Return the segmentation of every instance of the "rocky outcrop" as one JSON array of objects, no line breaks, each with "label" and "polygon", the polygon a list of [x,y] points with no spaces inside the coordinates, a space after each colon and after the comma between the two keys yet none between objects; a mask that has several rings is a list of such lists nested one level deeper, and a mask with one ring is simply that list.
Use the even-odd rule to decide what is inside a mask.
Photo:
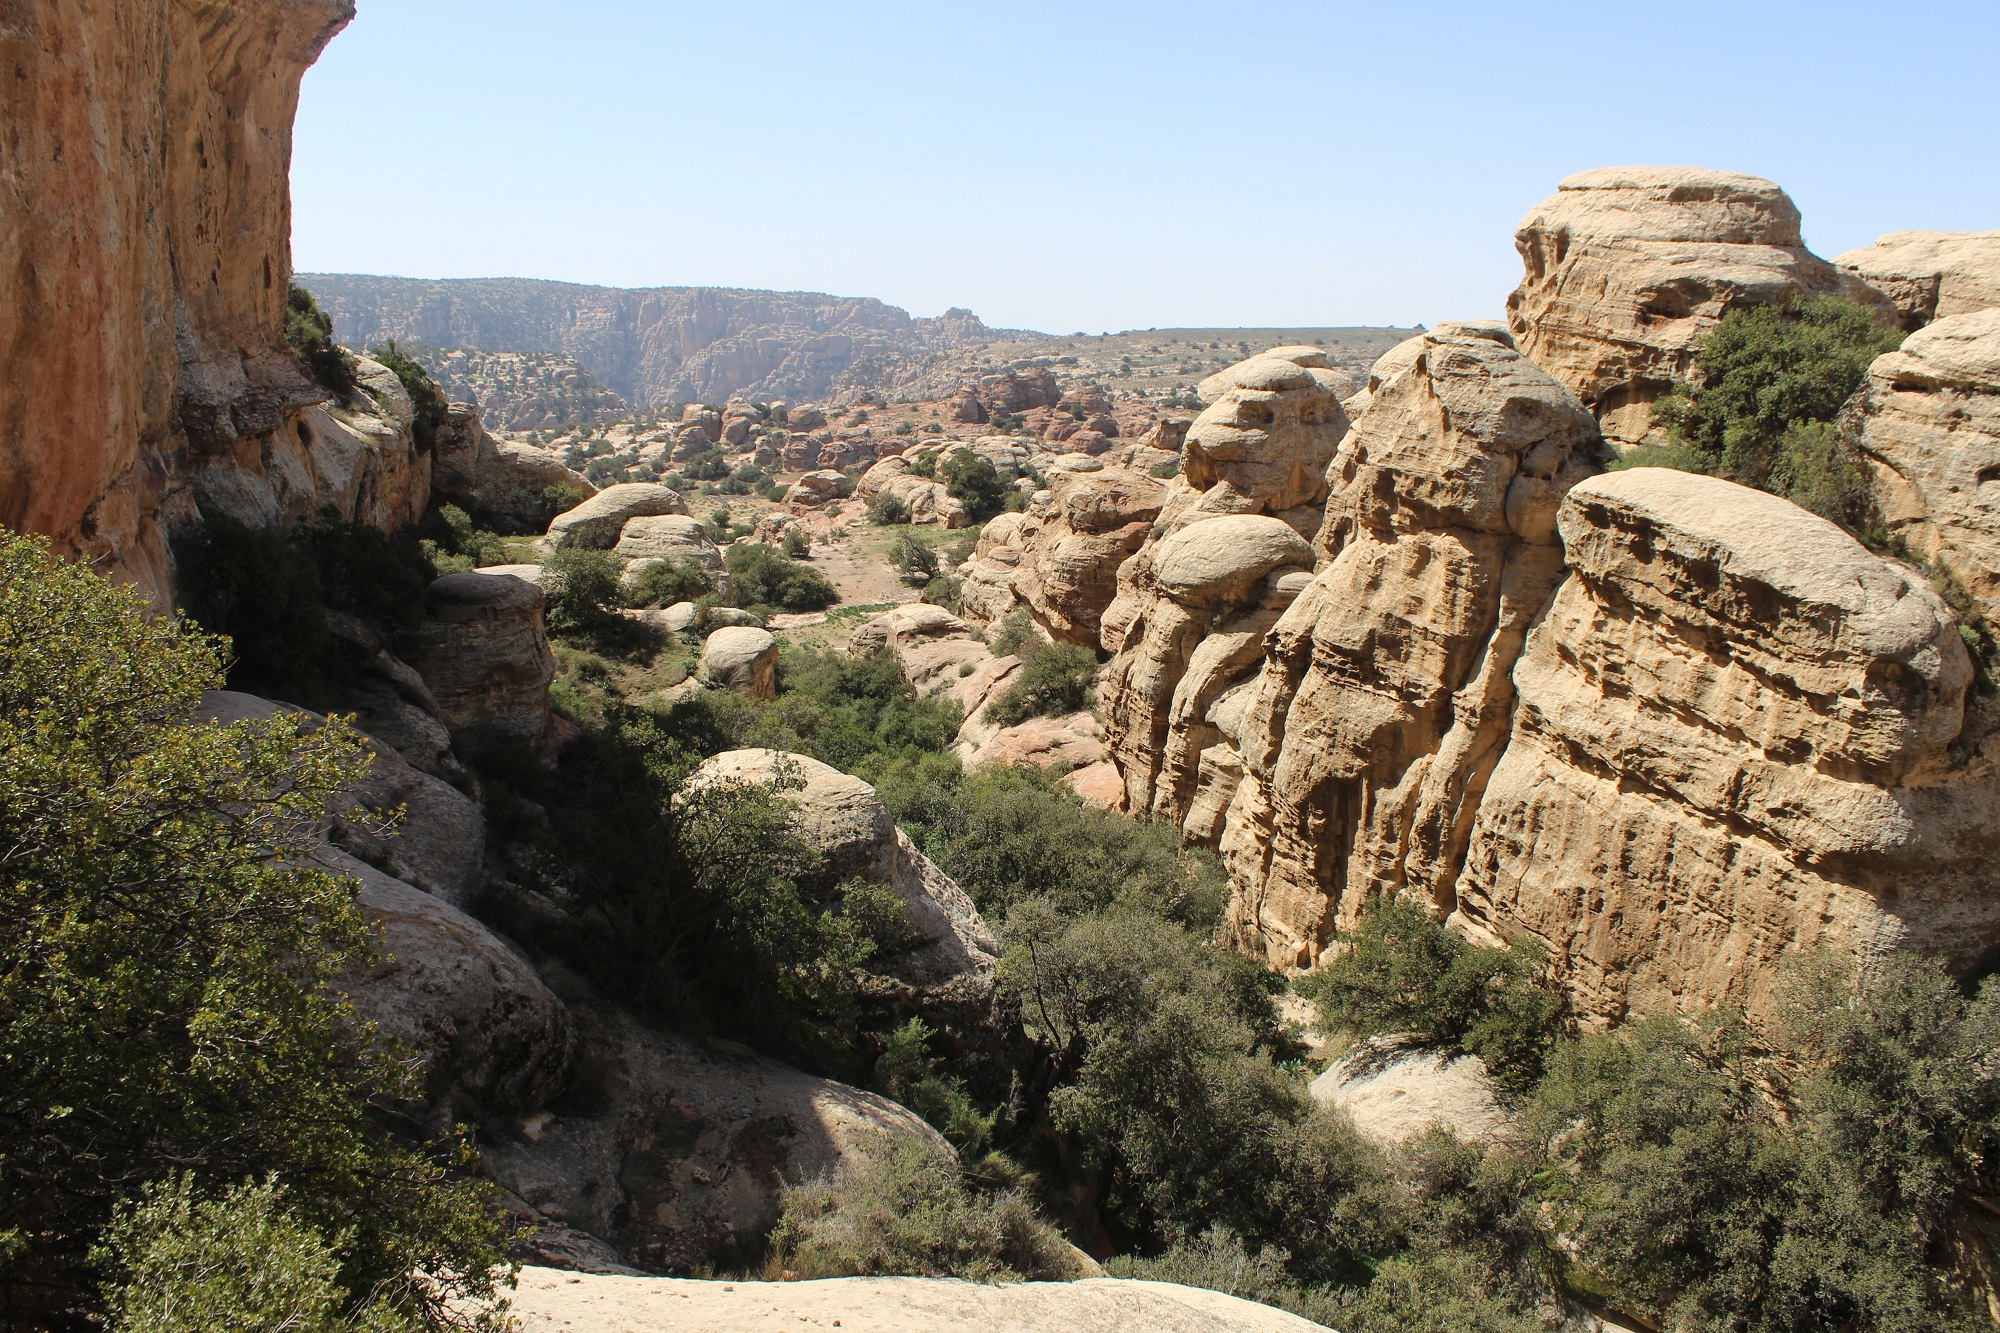
[{"label": "rocky outcrop", "polygon": [[495,569],[450,574],[435,581],[425,593],[425,621],[408,636],[407,657],[434,695],[440,715],[455,736],[476,744],[485,736],[539,743],[552,726],[548,692],[555,665],[543,628],[543,591],[536,583]]},{"label": "rocky outcrop", "polygon": [[1336,1061],[1311,1082],[1309,1092],[1318,1103],[1344,1111],[1364,1136],[1388,1148],[1440,1125],[1452,1131],[1461,1141],[1489,1144],[1505,1136],[1512,1120],[1484,1063],[1479,1057],[1427,1048],[1406,1048],[1384,1043],[1370,1043]]},{"label": "rocky outcrop", "polygon": [[597,487],[549,453],[527,444],[496,441],[488,434],[479,409],[456,402],[436,432],[432,458],[432,486],[438,496],[518,531],[532,531],[544,525],[551,511],[550,495],[567,491],[582,501],[597,495]]},{"label": "rocky outcrop", "polygon": [[305,409],[328,398],[284,349],[281,330],[289,262],[289,167],[292,119],[302,73],[354,13],[350,0],[298,0],[255,6],[134,1],[116,6],[20,5],[0,19],[0,50],[10,74],[0,98],[0,154],[9,164],[0,186],[0,361],[0,525],[49,535],[58,553],[81,555],[169,600],[172,586],[165,536],[196,515],[189,473],[234,462],[255,472],[267,446],[292,447]]},{"label": "rocky outcrop", "polygon": [[707,688],[728,690],[754,700],[769,700],[776,697],[777,640],[765,629],[749,626],[733,626],[715,629],[705,641],[692,678]]},{"label": "rocky outcrop", "polygon": [[997,622],[1016,605],[1014,586],[1023,556],[1018,541],[1027,516],[1019,512],[1004,512],[990,520],[982,527],[972,555],[954,571],[961,580],[960,614],[972,625],[986,626]]},{"label": "rocky outcrop", "polygon": [[686,503],[680,493],[660,483],[634,482],[610,486],[550,520],[546,540],[550,548],[611,549],[617,544],[627,522],[633,518],[666,515],[687,515]]},{"label": "rocky outcrop", "polygon": [[1349,424],[1339,400],[1348,382],[1332,368],[1324,350],[1314,347],[1280,347],[1252,357],[1202,380],[1200,391],[1208,406],[1196,419],[1183,440],[1181,468],[1162,516],[1168,531],[1211,515],[1274,514],[1284,518],[1311,539],[1327,492],[1326,470]]},{"label": "rocky outcrop", "polygon": [[1530,635],[1512,675],[1520,698],[1507,747],[1486,783],[1451,906],[1476,936],[1535,939],[1545,944],[1579,1014],[1598,1022],[1661,1009],[1690,1011],[1728,1002],[1768,1017],[1781,955],[1822,945],[1850,955],[1910,946],[1968,967],[2000,941],[1996,765],[1964,725],[1970,663],[1949,609],[1908,569],[1871,554],[1840,529],[1786,502],[1712,478],[1647,467],[1593,478],[1569,492],[1559,524],[1572,574]]},{"label": "rocky outcrop", "polygon": [[1934,320],[2000,307],[2000,231],[1976,232],[1905,231],[1883,235],[1874,245],[1837,255],[1835,265],[1884,295],[1896,308],[1904,328],[1913,331]]},{"label": "rocky outcrop", "polygon": [[1590,407],[1607,439],[1621,447],[1644,440],[1651,429],[1651,404],[1692,371],[1696,343],[1729,309],[1780,302],[1794,294],[1835,293],[1887,302],[1803,247],[1798,209],[1781,188],[1759,177],[1687,167],[1613,167],[1582,172],[1562,180],[1556,193],[1531,209],[1514,233],[1527,273],[1507,302],[1508,321],[1522,351]]},{"label": "rocky outcrop", "polygon": [[1909,336],[1900,350],[1880,356],[1871,366],[1866,399],[1860,418],[1862,447],[1873,465],[1874,502],[1887,528],[1927,562],[1948,569],[1977,602],[1985,619],[2000,622],[2000,308],[1947,316]]},{"label": "rocky outcrop", "polygon": [[620,420],[632,411],[624,399],[604,386],[572,357],[548,352],[490,352],[456,347],[443,349],[419,342],[404,342],[399,348],[419,362],[451,401],[475,404],[481,416],[494,430],[529,431]]},{"label": "rocky outcrop", "polygon": [[910,461],[904,456],[893,456],[882,460],[869,468],[856,483],[856,494],[865,499],[880,494],[895,500],[907,511],[910,523],[920,525],[934,524],[950,529],[966,526],[969,519],[963,504],[950,494],[944,484],[910,471]]},{"label": "rocky outcrop", "polygon": [[[1230,798],[1220,845],[1241,889],[1231,908],[1229,929],[1241,944],[1280,966],[1308,965],[1372,892],[1404,890],[1448,898],[1483,778],[1506,739],[1513,694],[1508,676],[1524,635],[1563,575],[1555,513],[1567,488],[1597,469],[1595,424],[1574,397],[1512,348],[1497,328],[1444,325],[1389,354],[1332,469],[1336,487],[1318,543],[1325,561],[1268,634],[1259,679],[1205,732],[1194,709],[1176,700],[1176,720],[1195,737],[1233,735],[1242,780]],[[1173,799],[1199,783],[1197,757],[1169,744]],[[1222,778],[1232,758],[1221,751],[1205,758]],[[1205,820],[1219,799],[1219,789],[1201,807]],[[1163,809],[1182,815],[1176,798]]]},{"label": "rocky outcrop", "polygon": [[693,1327],[712,1333],[759,1333],[783,1325],[840,1326],[868,1333],[1101,1333],[1323,1333],[1322,1326],[1273,1307],[1210,1290],[1158,1282],[1097,1277],[1074,1282],[1042,1282],[991,1285],[919,1278],[849,1278],[780,1283],[699,1281],[605,1275],[577,1275],[530,1266],[522,1271],[512,1307],[534,1329],[574,1324],[577,1330],[619,1329],[622,1333],[675,1333]]},{"label": "rocky outcrop", "polygon": [[701,523],[685,514],[634,517],[625,522],[613,550],[616,555],[630,562],[626,571],[626,578],[636,577],[651,563],[663,560],[673,560],[699,568],[707,574],[715,591],[725,600],[730,596],[733,584],[723,552],[710,537]]},{"label": "rocky outcrop", "polygon": [[695,784],[751,784],[773,787],[793,806],[792,827],[823,856],[823,873],[835,882],[856,877],[891,889],[905,906],[901,938],[871,961],[870,967],[914,987],[988,986],[999,944],[965,893],[927,858],[901,830],[870,784],[808,757],[765,749],[728,751],[705,761],[693,780]]},{"label": "rocky outcrop", "polygon": [[[1003,530],[1019,560],[1011,585],[1014,596],[1053,637],[1093,647],[1099,643],[1101,617],[1117,593],[1118,570],[1147,537],[1166,500],[1167,487],[1151,477],[1121,469],[1101,468],[1091,471],[1051,471],[1046,491],[1037,493],[1022,519]],[[976,603],[987,595],[983,589],[974,595]],[[988,547],[987,566],[995,563]]]}]

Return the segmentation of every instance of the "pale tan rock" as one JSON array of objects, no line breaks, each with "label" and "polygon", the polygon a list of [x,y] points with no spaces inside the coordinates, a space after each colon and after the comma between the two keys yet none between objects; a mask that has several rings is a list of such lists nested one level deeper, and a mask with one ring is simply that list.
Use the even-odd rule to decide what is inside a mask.
[{"label": "pale tan rock", "polygon": [[1058,785],[1074,793],[1085,806],[1096,809],[1118,809],[1122,807],[1125,794],[1123,782],[1115,763],[1106,759],[1074,770],[1058,780]]},{"label": "pale tan rock", "polygon": [[582,499],[592,498],[599,489],[552,454],[532,445],[511,441],[495,441],[486,429],[478,408],[458,402],[438,429],[433,449],[433,486],[441,497],[499,518],[527,530],[539,525],[550,510],[544,494],[552,488],[569,490]]},{"label": "pale tan rock", "polygon": [[960,614],[970,624],[983,628],[1001,620],[1016,604],[1014,588],[1022,557],[1019,541],[1026,514],[1009,511],[996,516],[983,526],[972,556],[954,571],[961,580]]},{"label": "pale tan rock", "polygon": [[1908,337],[1900,350],[1881,356],[1872,364],[1861,422],[1861,446],[1874,463],[1875,501],[1889,529],[1927,562],[1948,568],[1978,603],[1987,620],[2000,620],[2000,308],[1944,317]]},{"label": "pale tan rock", "polygon": [[728,751],[706,760],[691,781],[699,788],[713,784],[751,784],[774,787],[793,807],[792,826],[825,857],[825,873],[837,880],[858,877],[893,890],[904,904],[904,938],[870,961],[869,968],[921,988],[988,991],[999,944],[964,891],[922,854],[899,827],[870,784],[809,757],[765,749]]},{"label": "pale tan rock", "polygon": [[532,742],[542,741],[552,725],[548,689],[555,672],[543,625],[544,594],[536,582],[488,569],[445,575],[426,589],[424,622],[409,637],[407,658],[435,696],[441,717],[455,735],[489,733]]},{"label": "pale tan rock", "polygon": [[788,488],[782,502],[794,512],[823,507],[839,497],[846,478],[838,470],[827,469],[804,474]]},{"label": "pale tan rock", "polygon": [[1513,692],[1508,675],[1525,633],[1563,573],[1555,516],[1565,491],[1596,468],[1596,425],[1574,397],[1489,329],[1445,327],[1404,344],[1386,379],[1378,379],[1335,463],[1318,573],[1268,633],[1256,685],[1230,701],[1241,711],[1210,717],[1211,733],[1185,721],[1200,750],[1174,750],[1177,797],[1201,778],[1197,758],[1229,780],[1227,756],[1202,753],[1233,739],[1242,771],[1224,814],[1220,845],[1236,883],[1226,928],[1239,944],[1278,966],[1308,966],[1372,894],[1411,891],[1448,902],[1483,777],[1506,740]]},{"label": "pale tan rock", "polygon": [[1970,664],[1948,608],[1908,569],[1872,555],[1840,529],[1782,500],[1713,478],[1645,467],[1595,478],[1571,491],[1560,522],[1573,571],[1532,633],[1513,674],[1520,697],[1510,740],[1481,798],[1455,900],[1458,918],[1483,939],[1533,937],[1546,945],[1579,1015],[1600,1023],[1643,1012],[1739,1005],[1766,1021],[1785,956],[1821,945],[1849,955],[1912,946],[1966,966],[2000,941],[1993,819],[2000,780],[1978,737],[1962,743]]},{"label": "pale tan rock", "polygon": [[[1100,618],[1117,593],[1117,568],[1143,544],[1166,499],[1167,488],[1151,477],[1121,469],[1101,468],[1090,471],[1050,471],[1047,490],[1038,494],[1025,515],[1010,530],[1012,548],[1019,553],[1011,584],[1015,597],[1053,638],[1098,647]],[[989,556],[988,569],[999,564]]]},{"label": "pale tan rock", "polygon": [[1794,294],[1838,293],[1888,303],[1803,247],[1798,210],[1781,188],[1759,177],[1688,167],[1615,167],[1577,173],[1526,215],[1514,235],[1527,272],[1507,301],[1508,321],[1521,350],[1592,409],[1606,438],[1623,447],[1649,436],[1652,403],[1692,372],[1695,344],[1729,309],[1779,302]]},{"label": "pale tan rock", "polygon": [[1495,1082],[1478,1056],[1442,1052],[1434,1049],[1368,1044],[1336,1061],[1310,1083],[1309,1092],[1318,1103],[1345,1111],[1362,1135],[1384,1146],[1393,1146],[1439,1125],[1452,1131],[1461,1141],[1488,1144],[1504,1138],[1513,1120],[1498,1099]]},{"label": "pale tan rock", "polygon": [[847,650],[852,657],[864,657],[900,645],[912,644],[920,640],[971,639],[975,637],[972,626],[942,607],[924,603],[911,603],[877,615],[858,628],[850,638]]},{"label": "pale tan rock", "polygon": [[730,690],[751,699],[768,700],[776,697],[775,675],[778,657],[777,640],[766,629],[750,626],[731,626],[714,630],[707,636],[693,677],[709,688]]},{"label": "pale tan rock", "polygon": [[685,515],[638,516],[626,521],[613,548],[614,554],[631,562],[623,575],[628,582],[638,577],[650,562],[669,559],[696,566],[707,573],[717,594],[726,599],[731,595],[732,581],[723,552],[710,537],[701,522]]},{"label": "pale tan rock", "polygon": [[1933,320],[2000,307],[2000,231],[1974,232],[1903,231],[1884,235],[1872,246],[1845,252],[1833,262],[1888,298],[1895,306],[1906,329],[1918,329]]},{"label": "pale tan rock", "polygon": [[758,1333],[781,1326],[828,1327],[834,1322],[861,1333],[1197,1333],[1314,1333],[1323,1327],[1273,1307],[1208,1290],[1164,1283],[1099,1277],[1072,1282],[989,1285],[925,1278],[851,1278],[783,1283],[709,1281],[571,1273],[528,1266],[512,1301],[525,1333],[570,1328],[576,1333],[675,1333],[694,1327],[713,1333]]},{"label": "pale tan rock", "polygon": [[1349,423],[1339,400],[1347,382],[1333,370],[1322,348],[1285,346],[1262,353],[1203,380],[1200,394],[1209,404],[1187,431],[1181,447],[1181,472],[1162,519],[1169,528],[1209,515],[1268,513],[1322,502],[1327,492],[1326,469]]},{"label": "pale tan rock", "polygon": [[626,525],[632,518],[665,515],[687,515],[686,503],[680,493],[660,483],[634,482],[611,485],[550,521],[546,539],[549,548],[612,549]]},{"label": "pale tan rock", "polygon": [[1101,726],[1089,712],[1082,712],[1061,717],[1039,717],[996,731],[977,752],[971,767],[1027,765],[1073,771],[1099,764],[1107,758],[1107,751],[1100,738]]},{"label": "pale tan rock", "polygon": [[950,495],[944,484],[910,472],[910,459],[899,455],[883,459],[872,466],[860,477],[856,485],[856,493],[864,499],[879,494],[886,495],[902,504],[909,515],[909,522],[915,525],[935,524],[947,528],[965,527],[970,520],[962,503]]}]

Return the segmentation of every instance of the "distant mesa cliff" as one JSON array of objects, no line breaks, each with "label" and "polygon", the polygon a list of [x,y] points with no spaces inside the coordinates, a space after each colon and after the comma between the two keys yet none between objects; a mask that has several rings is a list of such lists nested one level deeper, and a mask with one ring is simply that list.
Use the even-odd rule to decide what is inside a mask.
[{"label": "distant mesa cliff", "polygon": [[298,279],[334,318],[337,339],[358,348],[391,338],[476,351],[566,354],[630,404],[651,408],[678,402],[721,403],[734,396],[793,401],[824,399],[856,359],[882,353],[932,353],[972,344],[1036,337],[1023,331],[990,329],[971,312],[955,308],[936,318],[912,318],[906,311],[871,298],[717,288],[620,289],[525,279],[426,280],[362,275],[300,274]]}]

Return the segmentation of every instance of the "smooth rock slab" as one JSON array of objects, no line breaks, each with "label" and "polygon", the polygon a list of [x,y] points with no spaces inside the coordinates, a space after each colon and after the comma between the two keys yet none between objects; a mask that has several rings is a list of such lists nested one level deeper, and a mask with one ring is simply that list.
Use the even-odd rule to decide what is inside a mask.
[{"label": "smooth rock slab", "polygon": [[1101,1278],[1069,1283],[1032,1283],[998,1286],[925,1278],[850,1278],[788,1283],[724,1282],[569,1273],[525,1267],[512,1303],[525,1333],[559,1328],[578,1333],[663,1333],[697,1329],[710,1333],[841,1326],[843,1333],[1189,1333],[1311,1333],[1324,1327],[1280,1310],[1208,1290],[1157,1282]]}]

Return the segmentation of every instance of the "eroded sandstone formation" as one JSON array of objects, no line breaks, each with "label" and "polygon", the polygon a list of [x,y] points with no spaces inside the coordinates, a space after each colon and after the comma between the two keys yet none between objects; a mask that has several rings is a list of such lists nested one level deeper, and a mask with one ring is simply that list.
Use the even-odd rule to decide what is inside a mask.
[{"label": "eroded sandstone formation", "polygon": [[1994,861],[2000,774],[1965,722],[1970,664],[1951,612],[1911,569],[1873,555],[1840,529],[1782,500],[1717,479],[1644,467],[1591,479],[1571,491],[1559,519],[1571,574],[1530,636],[1513,674],[1520,698],[1506,750],[1487,781],[1452,904],[1462,922],[1486,937],[1533,937],[1547,945],[1577,1010],[1588,1020],[1731,1003],[1768,1016],[1783,954],[1819,945],[1859,954],[1899,945],[1935,952],[1961,968],[1980,960],[2000,937],[2000,865]]},{"label": "eroded sandstone formation", "polygon": [[1861,418],[1860,444],[1873,464],[1873,499],[1886,526],[1926,562],[1948,569],[1974,599],[1988,621],[2000,619],[2000,308],[1947,316],[1908,336],[1900,350],[1882,355],[1872,364]]},{"label": "eroded sandstone formation", "polygon": [[51,535],[58,552],[81,555],[167,599],[172,588],[166,533],[195,515],[190,473],[233,467],[259,473],[268,449],[304,446],[327,425],[300,415],[328,397],[283,348],[281,330],[290,264],[289,172],[292,122],[302,73],[354,13],[351,0],[134,0],[114,5],[70,2],[11,6],[0,19],[0,58],[11,73],[0,96],[0,207],[31,224],[0,229],[0,525]]},{"label": "eroded sandstone formation", "polygon": [[1884,235],[1873,245],[1837,255],[1834,263],[1892,301],[1906,329],[1914,330],[1936,319],[2000,307],[2000,231],[1974,232],[1901,231]]},{"label": "eroded sandstone formation", "polygon": [[1780,187],[1759,177],[1688,167],[1612,167],[1573,174],[1523,218],[1514,236],[1527,272],[1507,302],[1508,320],[1523,352],[1575,394],[1594,413],[1606,438],[1621,447],[1644,440],[1651,429],[1651,405],[1691,371],[1696,342],[1728,309],[1778,302],[1793,294],[1836,293],[1886,303],[1880,296],[1803,247],[1798,209]]}]

